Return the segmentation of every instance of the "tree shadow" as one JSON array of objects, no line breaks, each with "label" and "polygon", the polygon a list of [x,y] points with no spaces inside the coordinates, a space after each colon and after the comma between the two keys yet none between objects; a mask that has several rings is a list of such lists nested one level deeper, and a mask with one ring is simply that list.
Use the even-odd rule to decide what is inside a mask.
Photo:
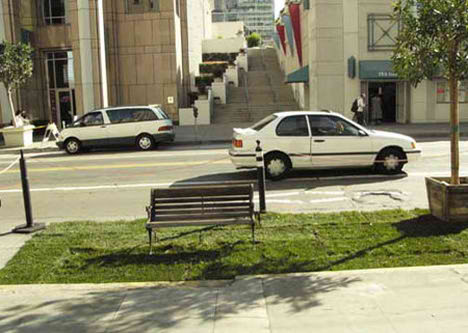
[{"label": "tree shadow", "polygon": [[392,226],[400,232],[400,236],[374,245],[358,251],[338,260],[332,262],[325,266],[319,268],[318,271],[322,271],[329,270],[336,266],[366,255],[376,249],[384,247],[401,241],[410,238],[415,238],[441,236],[456,234],[459,234],[468,228],[468,222],[448,223],[441,220],[429,214],[425,214],[414,218],[401,221],[392,224]]},{"label": "tree shadow", "polygon": [[94,286],[53,286],[48,293],[40,286],[25,286],[15,291],[15,298],[7,294],[7,303],[0,307],[2,314],[0,318],[0,331],[13,333],[38,331],[51,332],[75,331],[92,332],[151,332],[167,329],[184,329],[189,332],[196,326],[198,331],[212,331],[215,321],[235,316],[248,317],[262,316],[266,319],[267,306],[279,306],[288,313],[299,313],[321,305],[321,300],[326,294],[358,282],[358,278],[320,276],[316,274],[298,276],[282,277],[244,278],[232,281],[219,281],[208,283],[203,282],[197,285],[190,283],[176,285],[142,285],[138,286],[124,285]]}]

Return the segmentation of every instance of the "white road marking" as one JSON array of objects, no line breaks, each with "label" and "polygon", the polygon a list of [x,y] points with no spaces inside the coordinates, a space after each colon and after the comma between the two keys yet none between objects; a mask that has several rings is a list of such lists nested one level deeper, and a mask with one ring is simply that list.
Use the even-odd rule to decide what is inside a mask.
[{"label": "white road marking", "polygon": [[338,198],[332,198],[322,199],[310,200],[309,203],[321,203],[328,202],[345,201],[350,200],[349,198],[345,197],[340,197]]}]

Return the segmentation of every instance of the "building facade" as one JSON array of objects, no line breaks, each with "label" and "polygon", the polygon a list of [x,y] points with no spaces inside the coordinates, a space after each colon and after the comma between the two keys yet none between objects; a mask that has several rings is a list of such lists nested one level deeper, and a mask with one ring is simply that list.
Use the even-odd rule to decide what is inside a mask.
[{"label": "building facade", "polygon": [[[211,22],[211,7],[208,2],[201,0],[103,0],[104,15],[105,63],[108,84],[106,90],[108,94],[109,105],[137,105],[160,104],[174,120],[178,120],[178,108],[187,106],[192,74],[196,74],[201,60],[201,41],[205,38]],[[0,39],[15,42],[22,40],[29,41],[35,50],[33,76],[26,86],[17,93],[14,99],[15,107],[27,110],[33,119],[53,121],[60,125],[64,122],[69,122],[75,116],[103,106],[103,81],[101,77],[104,72],[99,60],[101,50],[99,44],[97,0],[3,0],[0,9]],[[0,91],[1,109],[0,123],[10,122],[9,108],[4,98],[4,91]]]},{"label": "building facade", "polygon": [[264,40],[270,40],[274,31],[274,0],[215,0],[214,3],[215,8],[212,13],[212,22],[229,22],[240,21],[244,22],[246,30],[249,33],[255,32],[260,34]]},{"label": "building facade", "polygon": [[[399,23],[392,20],[392,5],[390,0],[336,0],[332,1],[304,0],[302,1],[288,1],[276,23],[275,45],[280,63],[286,75],[286,80],[292,84],[299,104],[305,109],[331,109],[351,117],[350,108],[354,99],[361,93],[365,93],[367,97],[369,116],[373,117],[373,98],[378,94],[383,102],[383,122],[412,123],[445,122],[449,120],[449,93],[447,81],[439,78],[424,81],[416,88],[397,76],[392,69],[391,57],[399,30]],[[462,82],[460,94],[460,119],[468,122],[468,82]]]}]

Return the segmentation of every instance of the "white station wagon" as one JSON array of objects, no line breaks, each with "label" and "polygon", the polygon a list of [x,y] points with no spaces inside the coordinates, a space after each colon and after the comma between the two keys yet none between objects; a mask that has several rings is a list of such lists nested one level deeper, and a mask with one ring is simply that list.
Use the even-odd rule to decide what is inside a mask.
[{"label": "white station wagon", "polygon": [[64,149],[70,154],[75,154],[83,150],[96,147],[135,145],[141,150],[150,150],[157,144],[163,142],[173,142],[175,137],[173,123],[162,109],[157,106],[127,106],[123,107],[114,107],[96,110],[87,113],[75,121],[69,126],[61,131],[57,143],[60,149]]},{"label": "white station wagon", "polygon": [[417,148],[415,140],[410,137],[395,133],[367,129],[339,114],[329,111],[299,111],[295,112],[281,112],[270,115],[249,128],[242,129],[234,128],[233,133],[232,146],[229,152],[232,163],[238,168],[256,168],[256,141],[259,140],[263,151],[266,177],[273,180],[278,180],[284,177],[290,169],[321,169],[351,167],[367,167],[374,166],[376,171],[385,174],[393,174],[401,172],[404,164],[420,157],[421,151]]}]

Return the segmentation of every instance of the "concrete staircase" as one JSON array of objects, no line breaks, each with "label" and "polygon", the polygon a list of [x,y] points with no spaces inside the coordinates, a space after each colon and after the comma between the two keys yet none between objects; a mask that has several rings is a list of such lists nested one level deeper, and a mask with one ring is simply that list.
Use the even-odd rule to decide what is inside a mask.
[{"label": "concrete staircase", "polygon": [[242,122],[255,122],[275,112],[299,110],[294,98],[292,90],[290,86],[284,83],[284,75],[281,70],[278,63],[275,50],[271,48],[262,49],[256,48],[248,50],[248,55],[249,71],[245,72],[241,71],[239,79],[239,87],[228,86],[227,97],[227,105],[215,104],[212,122],[220,124]]}]

